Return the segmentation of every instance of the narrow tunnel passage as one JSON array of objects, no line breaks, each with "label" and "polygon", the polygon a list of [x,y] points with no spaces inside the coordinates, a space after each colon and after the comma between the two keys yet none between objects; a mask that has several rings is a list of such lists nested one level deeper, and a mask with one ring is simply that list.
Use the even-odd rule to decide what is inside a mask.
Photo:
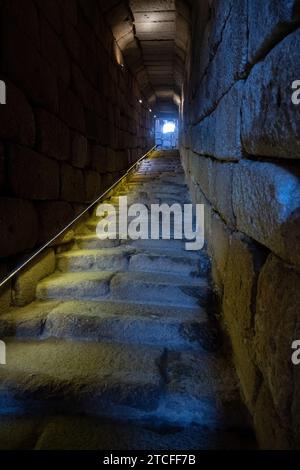
[{"label": "narrow tunnel passage", "polygon": [[[300,267],[299,241],[300,181],[299,158],[299,70],[300,12],[299,1],[213,0],[4,0],[0,1],[0,31],[2,48],[0,63],[0,449],[194,450],[217,449],[297,449],[300,445],[299,343]],[[158,206],[164,208],[154,223]],[[189,206],[197,210],[189,219]]]}]

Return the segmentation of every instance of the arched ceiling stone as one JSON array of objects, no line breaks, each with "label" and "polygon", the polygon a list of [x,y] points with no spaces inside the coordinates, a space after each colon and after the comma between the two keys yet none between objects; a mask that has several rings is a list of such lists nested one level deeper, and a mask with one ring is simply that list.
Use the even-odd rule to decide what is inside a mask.
[{"label": "arched ceiling stone", "polygon": [[189,45],[190,11],[188,1],[180,0],[141,0],[113,1],[106,2],[105,13],[117,44],[123,54],[124,60],[137,78],[139,85],[144,96],[153,106],[156,99],[155,112],[173,113],[180,101],[186,54]]}]

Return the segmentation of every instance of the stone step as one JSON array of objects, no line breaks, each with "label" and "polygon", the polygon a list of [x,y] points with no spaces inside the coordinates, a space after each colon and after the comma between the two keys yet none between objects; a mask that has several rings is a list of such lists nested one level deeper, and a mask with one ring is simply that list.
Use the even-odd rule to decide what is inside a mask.
[{"label": "stone step", "polygon": [[37,289],[36,297],[41,300],[56,299],[66,299],[70,300],[85,299],[95,299],[104,298],[109,295],[109,288],[110,282],[113,276],[112,272],[93,272],[71,273],[56,273],[43,280],[38,284]]},{"label": "stone step", "polygon": [[[130,420],[187,426],[198,424],[205,426],[215,426],[219,428],[237,425],[243,416],[243,408],[239,403],[238,386],[228,360],[217,355],[190,351],[167,351],[162,348],[117,344],[59,340],[53,338],[42,341],[17,341],[6,339],[7,351],[7,366],[0,368],[0,408],[8,413],[30,407],[32,413],[36,411],[44,413],[78,413],[83,412],[100,416],[107,416],[111,419]],[[231,417],[227,411],[231,409]]]},{"label": "stone step", "polygon": [[[146,412],[157,409],[158,403],[163,390],[160,366],[163,354],[163,349],[158,348],[117,344],[65,341],[53,339],[42,341],[17,341],[6,339],[7,365],[0,368],[0,408],[13,411],[27,407],[33,412],[35,408],[49,410],[57,412],[61,411],[74,413],[91,409],[97,410],[96,414],[118,413],[118,409],[133,408]],[[130,411],[122,412],[131,415]]]},{"label": "stone step", "polygon": [[139,273],[130,272],[126,273],[117,273],[112,279],[110,285],[110,293],[111,297],[117,299],[161,303],[159,304],[179,305],[189,307],[207,304],[211,297],[211,291],[206,280],[201,278],[185,277],[168,274],[139,272]]},{"label": "stone step", "polygon": [[97,249],[112,248],[120,245],[121,244],[121,240],[117,239],[118,240],[102,240],[97,237],[93,235],[79,235],[75,237],[76,244],[79,249],[81,249],[85,250],[90,249],[92,250]]},{"label": "stone step", "polygon": [[0,428],[0,450],[82,450],[104,451],[125,450],[129,451],[142,450],[182,451],[228,449],[255,449],[255,442],[252,435],[242,426],[235,429],[218,429],[217,425],[209,427],[193,425],[187,426],[166,426],[154,421],[144,424],[140,423],[111,421],[103,418],[84,415],[65,415],[61,414],[30,416],[26,415],[1,415]]},{"label": "stone step", "polygon": [[[90,250],[74,250],[57,255],[57,269],[62,272],[99,271],[126,271],[159,272],[170,272],[182,275],[195,276],[206,274],[207,271],[205,262],[201,265],[199,256],[193,256],[183,253],[171,252],[167,253],[161,252],[142,252],[129,245],[120,245],[122,246],[108,249]],[[204,268],[203,273],[200,268]]]},{"label": "stone step", "polygon": [[100,301],[36,301],[31,304],[21,308],[13,308],[0,316],[0,337],[31,338],[37,338],[44,339],[49,337],[81,339],[85,340],[118,342],[164,346],[172,349],[185,348],[201,348],[207,351],[214,351],[218,349],[219,343],[217,331],[213,322],[209,320],[205,311],[201,307],[191,308],[161,306],[141,303],[98,300]]},{"label": "stone step", "polygon": [[129,268],[130,255],[134,254],[135,250],[132,248],[128,248],[120,245],[119,247],[96,250],[74,250],[62,253],[56,257],[57,263],[57,269],[62,272],[103,271],[127,271]]},{"label": "stone step", "polygon": [[201,348],[208,351],[218,350],[219,344],[216,328],[209,320],[204,310],[200,308],[171,308],[166,306],[162,309],[156,305],[146,305],[138,303],[104,301],[92,302],[75,302],[62,302],[48,313],[43,330],[43,337],[72,338],[100,341],[119,342],[124,343],[149,345],[177,349]]},{"label": "stone step", "polygon": [[116,273],[108,271],[98,271],[94,272],[55,273],[38,283],[36,296],[38,300],[50,300],[54,299],[69,300],[95,300],[108,298],[122,300],[150,302],[191,307],[201,305],[206,305],[211,299],[211,291],[206,280],[200,277],[185,277],[177,275],[152,272],[121,272]]},{"label": "stone step", "polygon": [[143,426],[141,423],[112,422],[86,416],[55,416],[48,419],[37,441],[35,446],[35,450],[92,450],[96,451],[103,450],[126,450],[131,452],[136,450],[173,451],[212,450],[221,449],[225,450],[232,449],[255,449],[255,442],[252,435],[246,432],[243,426],[233,429],[218,429],[217,425],[203,426],[191,425],[187,427],[173,426],[164,426],[154,421]]}]

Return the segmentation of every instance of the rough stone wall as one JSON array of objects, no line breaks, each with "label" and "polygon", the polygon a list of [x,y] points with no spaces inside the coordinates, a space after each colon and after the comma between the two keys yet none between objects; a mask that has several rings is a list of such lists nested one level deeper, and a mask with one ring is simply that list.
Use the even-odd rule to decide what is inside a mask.
[{"label": "rough stone wall", "polygon": [[292,342],[300,338],[300,162],[299,142],[300,128],[299,108],[292,103],[292,81],[300,79],[300,1],[280,0],[195,1],[194,23],[186,72],[181,120],[181,156],[195,203],[206,203],[206,237],[213,264],[212,273],[221,308],[223,324],[231,340],[233,355],[244,399],[253,417],[259,443],[262,448],[300,448],[300,369],[291,363]]},{"label": "rough stone wall", "polygon": [[6,264],[11,265],[15,256],[32,250],[46,241],[63,227],[81,210],[98,196],[135,161],[154,145],[153,121],[148,111],[138,101],[141,97],[137,82],[127,69],[120,66],[116,60],[121,54],[101,11],[101,2],[97,0],[0,0],[0,32],[1,36],[0,79],[6,83],[7,105],[0,105],[0,243],[1,275],[7,271]]}]

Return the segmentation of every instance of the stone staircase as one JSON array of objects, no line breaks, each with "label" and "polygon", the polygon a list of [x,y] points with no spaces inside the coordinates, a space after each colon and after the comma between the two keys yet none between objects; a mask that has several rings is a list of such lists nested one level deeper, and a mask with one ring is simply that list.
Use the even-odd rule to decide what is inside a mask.
[{"label": "stone staircase", "polygon": [[[205,252],[187,252],[182,240],[99,240],[95,231],[98,219],[95,214],[76,229],[73,240],[56,254],[56,271],[37,284],[35,301],[23,307],[12,308],[0,316],[0,337],[7,343],[7,366],[0,366],[0,448],[71,449],[153,449],[180,449],[255,448],[246,412],[240,399],[238,384],[229,358],[223,352],[213,313],[213,297],[209,279],[209,260]],[[119,195],[127,195],[130,202],[154,202],[181,203],[190,201],[177,151],[154,152],[107,202],[117,204]]]}]

